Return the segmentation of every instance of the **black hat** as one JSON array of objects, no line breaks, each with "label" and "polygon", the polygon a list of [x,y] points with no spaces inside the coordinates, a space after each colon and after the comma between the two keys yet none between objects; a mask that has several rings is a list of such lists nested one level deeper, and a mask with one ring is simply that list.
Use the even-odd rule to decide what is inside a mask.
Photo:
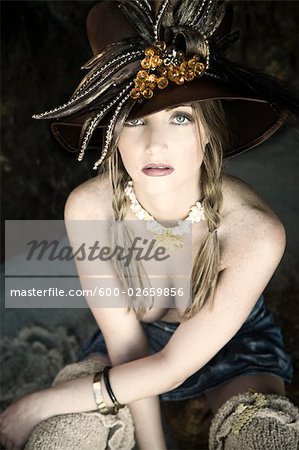
[{"label": "black hat", "polygon": [[105,139],[100,157],[95,164],[95,169],[109,156],[108,152],[113,136],[114,127],[117,122],[148,115],[171,106],[213,99],[221,99],[233,139],[229,148],[225,150],[224,158],[246,151],[267,139],[284,123],[288,110],[298,115],[298,93],[290,92],[278,79],[226,59],[224,51],[238,39],[238,31],[231,32],[233,13],[232,5],[219,0],[162,0],[157,17],[154,13],[153,2],[146,0],[107,0],[95,4],[87,18],[87,33],[94,56],[83,67],[89,71],[67,103],[52,110],[32,117],[39,119],[60,118],[52,126],[52,131],[60,143],[70,151],[80,151],[78,160],[82,159],[86,149],[90,147],[101,148],[100,135],[104,132]]}]

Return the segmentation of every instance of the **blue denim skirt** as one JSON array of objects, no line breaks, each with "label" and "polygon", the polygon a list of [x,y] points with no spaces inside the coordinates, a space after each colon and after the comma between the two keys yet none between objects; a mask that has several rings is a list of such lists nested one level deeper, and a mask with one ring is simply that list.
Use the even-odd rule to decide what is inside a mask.
[{"label": "blue denim skirt", "polygon": [[[263,296],[261,296],[241,328],[225,346],[203,367],[187,379],[179,386],[172,390],[164,393],[159,396],[162,401],[176,401],[196,397],[229,381],[234,377],[251,374],[271,374],[279,376],[287,383],[291,383],[293,376],[293,366],[291,357],[285,348],[280,328],[276,325],[272,314],[265,304]],[[158,352],[165,346],[180,323],[170,323],[159,320],[151,323],[141,323],[148,340],[151,354]],[[98,329],[93,336],[86,342],[80,352],[78,360],[80,361],[92,354],[99,353],[109,358],[102,332]]]}]

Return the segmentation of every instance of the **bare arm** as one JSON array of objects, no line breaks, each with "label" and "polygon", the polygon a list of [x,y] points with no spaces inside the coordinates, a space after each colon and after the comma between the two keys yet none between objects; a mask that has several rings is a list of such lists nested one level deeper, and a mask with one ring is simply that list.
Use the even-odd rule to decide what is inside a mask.
[{"label": "bare arm", "polygon": [[[133,313],[125,314],[124,310],[117,308],[110,309],[98,308],[91,308],[92,312],[104,335],[107,344],[110,361],[113,367],[148,356],[149,352],[147,339],[141,325]],[[136,439],[141,450],[151,450],[154,448],[158,450],[165,450],[166,448],[162,425],[159,398],[156,394],[152,396],[128,403],[134,422]]]},{"label": "bare arm", "polygon": [[[91,299],[87,297],[86,299],[95,318],[104,336],[107,347],[110,360],[113,367],[148,356],[149,352],[147,339],[142,327],[134,312],[127,313],[127,307],[102,308],[98,308],[94,307],[95,298]],[[134,421],[135,429],[135,436],[141,450],[166,450],[163,432],[161,417],[159,398],[156,394],[149,397],[140,399],[134,402],[129,402],[128,405]],[[70,196],[66,205],[65,212],[66,225],[68,229],[69,239],[75,241],[76,238],[72,237],[72,226],[68,224],[68,220],[76,218],[81,218],[82,212],[84,217],[84,210],[82,210],[82,199],[80,193],[77,197],[76,192]],[[81,283],[82,287],[88,289],[90,286],[90,281],[87,276],[87,279],[81,279]],[[109,288],[116,287],[117,283],[113,279],[109,279]],[[73,405],[65,403],[65,411],[72,409]],[[125,298],[119,300],[126,304]],[[99,204],[98,213],[101,213],[101,208]],[[80,265],[77,265],[78,271],[80,274]],[[100,280],[95,282],[100,285]],[[105,275],[109,274],[106,270]]]}]

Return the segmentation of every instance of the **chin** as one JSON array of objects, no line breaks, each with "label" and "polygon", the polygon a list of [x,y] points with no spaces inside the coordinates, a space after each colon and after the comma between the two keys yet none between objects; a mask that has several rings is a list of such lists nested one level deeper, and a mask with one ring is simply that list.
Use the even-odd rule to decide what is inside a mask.
[{"label": "chin", "polygon": [[178,184],[177,180],[170,179],[170,176],[166,181],[167,176],[165,177],[147,177],[152,179],[143,182],[144,189],[148,191],[149,194],[154,195],[159,195],[171,193],[177,190],[178,186]]}]

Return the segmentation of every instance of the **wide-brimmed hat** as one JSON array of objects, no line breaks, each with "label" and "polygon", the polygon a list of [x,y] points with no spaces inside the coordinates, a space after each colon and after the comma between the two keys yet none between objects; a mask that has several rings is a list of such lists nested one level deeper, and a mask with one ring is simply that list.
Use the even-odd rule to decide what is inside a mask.
[{"label": "wide-brimmed hat", "polygon": [[225,50],[238,39],[238,31],[231,32],[233,13],[232,5],[219,0],[162,0],[155,16],[153,2],[146,0],[107,0],[95,4],[87,17],[87,35],[94,55],[83,67],[89,71],[66,104],[33,117],[39,119],[59,119],[51,125],[54,135],[63,146],[70,151],[80,151],[78,160],[82,159],[86,148],[97,148],[101,150],[100,157],[95,164],[96,169],[109,155],[108,150],[112,142],[116,123],[122,123],[126,120],[145,116],[172,106],[212,99],[221,99],[227,122],[232,137],[229,148],[225,149],[225,158],[243,152],[265,141],[284,123],[289,111],[299,114],[298,97],[275,78],[229,60],[225,56]]}]

